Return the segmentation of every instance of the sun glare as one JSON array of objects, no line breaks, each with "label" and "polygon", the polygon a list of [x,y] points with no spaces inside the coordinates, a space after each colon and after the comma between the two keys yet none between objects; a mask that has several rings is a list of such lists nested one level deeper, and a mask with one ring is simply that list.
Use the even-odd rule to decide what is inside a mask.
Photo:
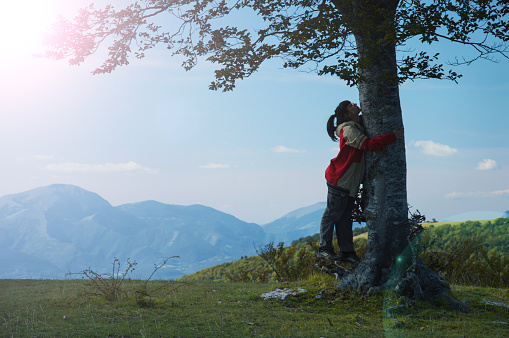
[{"label": "sun glare", "polygon": [[42,51],[42,37],[44,32],[47,31],[56,17],[51,9],[51,2],[36,0],[26,0],[22,1],[6,1],[2,3],[2,9],[0,12],[0,40],[2,44],[2,50],[0,57],[4,62],[15,63],[33,57],[33,54],[38,53]]}]

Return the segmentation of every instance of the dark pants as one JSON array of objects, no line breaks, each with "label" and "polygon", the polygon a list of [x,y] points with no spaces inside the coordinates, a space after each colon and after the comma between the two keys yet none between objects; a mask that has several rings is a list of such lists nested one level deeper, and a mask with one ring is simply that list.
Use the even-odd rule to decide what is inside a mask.
[{"label": "dark pants", "polygon": [[334,251],[333,240],[333,232],[335,228],[339,247],[341,252],[353,252],[354,250],[353,242],[352,221],[351,217],[355,199],[349,196],[346,192],[341,191],[341,189],[327,182],[328,189],[327,202],[327,206],[322,217],[320,227],[320,250],[329,250]]}]

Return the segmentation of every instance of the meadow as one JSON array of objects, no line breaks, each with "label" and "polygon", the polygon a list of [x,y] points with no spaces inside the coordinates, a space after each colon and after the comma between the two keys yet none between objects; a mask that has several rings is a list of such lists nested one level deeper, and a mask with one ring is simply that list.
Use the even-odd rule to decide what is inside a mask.
[{"label": "meadow", "polygon": [[[150,288],[164,287],[142,302],[135,292],[141,281],[129,281],[126,285],[126,294],[118,300],[108,301],[94,293],[85,280],[0,280],[1,297],[0,330],[2,337],[165,337],[252,336],[279,337],[291,336],[314,337],[363,336],[375,337],[390,336],[432,336],[507,337],[509,329],[509,290],[472,287],[453,287],[454,295],[471,308],[466,312],[459,312],[442,304],[418,302],[413,306],[390,316],[387,312],[387,299],[381,294],[363,295],[352,292],[336,292],[333,287],[335,280],[326,275],[318,275],[307,280],[285,285],[223,282],[179,282],[153,281],[148,284]],[[307,291],[284,299],[263,300],[260,294],[278,288],[303,288]]]},{"label": "meadow", "polygon": [[[41,280],[32,279],[18,280],[0,280],[0,337],[221,337],[225,336],[246,337],[336,337],[340,336],[371,337],[429,337],[433,336],[462,337],[509,337],[509,289],[507,285],[506,235],[508,219],[489,222],[468,222],[450,227],[446,225],[438,227],[440,242],[434,242],[432,254],[448,252],[455,254],[447,259],[449,268],[443,271],[448,277],[455,298],[469,307],[467,311],[460,311],[444,303],[425,301],[410,302],[396,297],[388,290],[382,293],[363,294],[352,291],[337,291],[335,277],[315,270],[299,275],[290,275],[285,282],[270,278],[254,281],[248,273],[241,276],[249,278],[236,278],[237,274],[254,268],[255,257],[249,257],[173,281],[157,280],[145,281],[125,279],[120,286],[116,278],[106,279],[106,290],[114,286],[119,288],[113,297],[91,279]],[[263,299],[261,294],[278,289],[307,290],[281,299]],[[475,270],[466,271],[463,258],[455,255],[457,251],[450,248],[455,245],[463,248],[463,257],[474,257],[473,263],[479,263]],[[310,250],[305,246],[306,240],[293,243],[294,249],[288,248],[280,251],[297,257],[300,250]],[[470,237],[475,230],[484,241],[472,240],[467,248],[464,236]],[[477,271],[492,271],[489,280]],[[491,264],[483,270],[482,258]],[[477,255],[478,250],[486,256]]]}]

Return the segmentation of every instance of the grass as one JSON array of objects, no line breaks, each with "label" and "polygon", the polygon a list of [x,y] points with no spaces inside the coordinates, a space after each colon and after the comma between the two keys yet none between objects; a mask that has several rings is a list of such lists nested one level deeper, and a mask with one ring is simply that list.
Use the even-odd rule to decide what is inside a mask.
[{"label": "grass", "polygon": [[[445,225],[457,225],[467,222],[465,221],[453,221],[449,222],[433,222],[421,223],[422,225],[425,229],[432,226],[437,227],[439,227]],[[354,237],[354,239],[367,239],[368,234],[367,232],[361,234]],[[477,220],[473,222],[479,222],[483,224],[489,221],[493,222],[496,219],[488,219],[484,220]]]},{"label": "grass", "polygon": [[[126,281],[124,296],[116,301],[108,301],[94,293],[85,280],[0,280],[0,337],[63,337],[74,336],[127,337],[254,336],[277,337],[293,336],[314,337],[359,336],[377,337],[386,336],[432,336],[507,337],[509,330],[509,311],[508,307],[483,304],[483,299],[509,304],[509,290],[466,287],[453,287],[455,295],[472,307],[467,313],[459,312],[442,305],[418,302],[412,307],[393,312],[395,318],[389,318],[383,308],[396,304],[379,294],[363,295],[352,292],[337,292],[334,288],[335,280],[328,275],[316,275],[307,280],[286,285],[244,283],[180,282],[150,281],[149,288],[153,290],[162,286],[157,292],[150,296],[138,290],[143,281]],[[260,297],[261,293],[273,290],[277,287],[306,288],[307,292],[282,300],[265,300]]]}]

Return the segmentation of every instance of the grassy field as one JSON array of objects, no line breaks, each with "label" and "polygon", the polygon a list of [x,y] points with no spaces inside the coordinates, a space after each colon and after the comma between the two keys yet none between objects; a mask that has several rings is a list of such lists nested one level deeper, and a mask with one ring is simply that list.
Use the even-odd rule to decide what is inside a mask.
[{"label": "grassy field", "polygon": [[[466,287],[453,287],[456,297],[470,306],[469,312],[458,312],[443,305],[418,302],[413,307],[402,309],[389,319],[384,309],[397,303],[380,294],[367,296],[354,293],[339,293],[334,288],[335,280],[327,275],[316,275],[305,281],[284,285],[244,283],[180,282],[151,281],[143,291],[141,281],[130,281],[125,286],[123,298],[108,302],[82,280],[0,280],[0,337],[166,337],[251,336],[280,337],[293,336],[316,337],[359,336],[377,337],[388,336],[432,336],[509,337],[509,305],[509,290]],[[259,295],[277,288],[303,288],[307,291],[283,300],[265,300]],[[488,304],[484,300],[498,303]]]}]

